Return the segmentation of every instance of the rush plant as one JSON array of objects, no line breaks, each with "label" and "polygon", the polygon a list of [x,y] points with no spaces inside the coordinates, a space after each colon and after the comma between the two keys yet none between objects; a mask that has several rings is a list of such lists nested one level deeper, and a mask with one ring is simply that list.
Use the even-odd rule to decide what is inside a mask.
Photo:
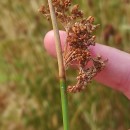
[{"label": "rush plant", "polygon": [[[95,40],[96,36],[92,34],[97,28],[100,25],[94,25],[94,17],[90,16],[88,18],[84,18],[83,12],[79,9],[79,5],[73,5],[71,9],[70,5],[71,7],[71,0],[48,0],[48,5],[47,7],[43,5],[39,8],[39,12],[40,12],[49,20],[51,19],[53,27],[55,39],[57,55],[58,64],[59,68],[59,76],[60,82],[61,96],[62,108],[63,118],[64,130],[69,130],[68,109],[67,92],[75,93],[85,89],[85,88],[92,80],[105,66],[105,64],[106,60],[103,60],[101,56],[97,56],[95,57],[91,54],[90,47],[95,45]],[[66,79],[65,70],[73,64],[74,63],[75,63],[79,72],[78,71],[77,81],[76,85],[70,85],[66,88]],[[62,52],[57,21],[57,20],[62,24],[66,32],[67,36],[65,46],[63,51]]]}]

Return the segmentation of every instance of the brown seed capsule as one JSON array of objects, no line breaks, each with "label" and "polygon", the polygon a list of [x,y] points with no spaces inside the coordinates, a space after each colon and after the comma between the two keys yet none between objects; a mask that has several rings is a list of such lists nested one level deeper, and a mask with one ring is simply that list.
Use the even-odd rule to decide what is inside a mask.
[{"label": "brown seed capsule", "polygon": [[94,17],[90,16],[86,19],[91,23],[95,22],[94,21]]}]

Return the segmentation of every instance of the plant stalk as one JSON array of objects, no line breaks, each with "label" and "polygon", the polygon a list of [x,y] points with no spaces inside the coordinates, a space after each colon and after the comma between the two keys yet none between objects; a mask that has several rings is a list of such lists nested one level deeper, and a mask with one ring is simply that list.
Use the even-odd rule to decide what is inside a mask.
[{"label": "plant stalk", "polygon": [[48,1],[50,12],[51,18],[53,27],[55,40],[56,50],[58,63],[59,73],[60,83],[61,99],[62,108],[63,124],[64,130],[69,130],[69,125],[68,110],[68,101],[67,97],[66,84],[65,70],[63,61],[62,50],[61,43],[60,39],[58,26],[57,22],[54,8],[52,4],[52,2],[53,1],[49,0]]}]

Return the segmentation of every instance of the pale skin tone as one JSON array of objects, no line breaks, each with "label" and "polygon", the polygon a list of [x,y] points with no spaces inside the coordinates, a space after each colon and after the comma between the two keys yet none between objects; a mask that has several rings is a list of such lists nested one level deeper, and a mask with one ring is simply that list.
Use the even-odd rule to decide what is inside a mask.
[{"label": "pale skin tone", "polygon": [[[121,92],[130,100],[130,54],[127,53],[111,47],[96,43],[96,45],[90,49],[93,54],[97,54],[101,55],[104,59],[108,59],[108,61],[105,68],[95,77],[95,80],[107,86],[117,90]],[[55,57],[56,57],[55,45],[54,40],[54,34],[52,30],[45,35],[44,42],[44,46],[46,50],[47,50],[49,54]],[[64,48],[64,46],[66,39],[66,34],[64,31],[60,31],[60,35],[62,47]]]}]

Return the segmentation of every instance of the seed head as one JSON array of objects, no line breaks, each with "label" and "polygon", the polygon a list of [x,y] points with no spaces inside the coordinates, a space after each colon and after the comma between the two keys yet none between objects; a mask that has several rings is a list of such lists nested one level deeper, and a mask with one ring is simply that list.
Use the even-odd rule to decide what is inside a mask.
[{"label": "seed head", "polygon": [[[77,81],[76,85],[71,86],[69,85],[67,89],[68,92],[72,92],[75,93],[85,89],[85,85],[86,87],[92,80],[105,66],[106,60],[103,60],[101,56],[93,57],[89,48],[90,46],[94,46],[96,37],[93,33],[97,28],[100,25],[94,25],[94,17],[90,16],[88,18],[84,18],[83,13],[79,8],[79,5],[74,5],[71,10],[69,8],[71,4],[71,0],[52,0],[55,12],[57,18],[61,23],[65,29],[67,34],[66,42],[64,51],[63,55],[64,59],[64,65],[66,69],[75,62],[77,64],[79,72],[77,77]],[[41,6],[41,7],[39,10],[41,13],[48,17],[50,16],[49,10],[43,6]],[[89,64],[90,62],[91,64],[91,65]]]}]

